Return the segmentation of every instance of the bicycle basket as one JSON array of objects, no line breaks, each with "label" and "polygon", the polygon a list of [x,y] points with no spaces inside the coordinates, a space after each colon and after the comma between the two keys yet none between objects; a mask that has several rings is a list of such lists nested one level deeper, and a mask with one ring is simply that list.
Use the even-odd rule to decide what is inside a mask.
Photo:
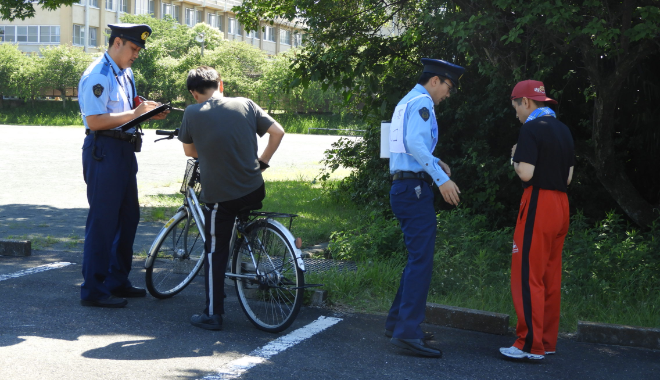
[{"label": "bicycle basket", "polygon": [[199,198],[201,191],[200,174],[198,162],[194,159],[189,159],[187,163],[186,169],[180,192],[185,195],[187,192],[187,188],[192,179],[192,186],[197,197]]}]

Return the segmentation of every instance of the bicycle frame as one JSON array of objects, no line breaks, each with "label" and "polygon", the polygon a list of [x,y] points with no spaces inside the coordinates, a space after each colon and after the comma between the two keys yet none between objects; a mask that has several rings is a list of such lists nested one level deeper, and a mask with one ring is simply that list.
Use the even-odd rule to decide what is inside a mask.
[{"label": "bicycle frame", "polygon": [[[205,227],[205,218],[198,200],[193,188],[188,185],[187,190],[186,202],[195,222],[200,230],[200,234],[203,242],[205,242],[205,235],[204,231]],[[288,229],[277,220],[269,219],[271,223],[277,225],[284,233],[286,238],[293,249],[296,261],[300,269],[304,272],[305,268],[301,250],[296,247],[295,242],[295,238]],[[237,235],[238,220],[236,220],[232,231],[229,252],[232,252],[233,250]],[[228,272],[224,275],[229,278],[254,278],[255,276],[238,275]],[[247,246],[254,265],[257,268],[257,264],[255,261],[251,243],[249,240]],[[149,261],[148,258],[145,267]]]}]

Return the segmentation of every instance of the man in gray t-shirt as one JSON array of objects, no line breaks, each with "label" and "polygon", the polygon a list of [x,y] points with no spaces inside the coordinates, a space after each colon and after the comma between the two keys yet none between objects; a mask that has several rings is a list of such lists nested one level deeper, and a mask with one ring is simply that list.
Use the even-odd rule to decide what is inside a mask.
[{"label": "man in gray t-shirt", "polygon": [[[261,172],[265,169],[284,136],[284,129],[256,104],[251,99],[223,97],[223,84],[216,70],[205,65],[189,71],[186,85],[198,104],[186,107],[179,134],[186,156],[199,158],[200,176],[202,188],[200,201],[205,203],[203,210],[205,221],[205,248],[206,252],[205,267],[206,307],[203,313],[192,315],[191,323],[195,326],[211,330],[222,330],[222,315],[224,311],[224,275],[229,253],[229,246],[235,217],[242,208],[260,203],[265,197],[265,187]],[[260,137],[269,133],[268,145],[258,157],[257,133]]]}]

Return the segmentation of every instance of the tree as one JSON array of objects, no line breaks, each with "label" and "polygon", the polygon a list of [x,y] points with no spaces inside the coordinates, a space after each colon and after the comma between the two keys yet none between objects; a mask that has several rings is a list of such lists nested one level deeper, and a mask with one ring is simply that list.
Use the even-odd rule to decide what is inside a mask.
[{"label": "tree", "polygon": [[12,95],[16,95],[17,89],[18,88],[17,75],[20,70],[25,55],[18,49],[17,45],[8,43],[0,43],[0,110],[3,106],[3,96]]},{"label": "tree", "polygon": [[59,46],[43,48],[40,51],[43,57],[41,60],[41,73],[40,82],[44,88],[52,88],[60,91],[63,103],[63,109],[66,109],[66,88],[76,88],[82,74],[93,58],[84,52],[82,48],[74,47],[70,45],[57,45]]},{"label": "tree", "polygon": [[140,51],[138,59],[132,64],[137,90],[140,95],[152,100],[168,102],[177,99],[181,93],[181,77],[186,75],[181,71],[186,69],[179,66],[182,58],[194,50],[195,43],[193,31],[186,26],[178,23],[168,15],[162,19],[157,19],[147,15],[134,15],[124,14],[121,22],[139,24],[147,24],[152,28],[152,32],[147,41],[145,50]]},{"label": "tree", "polygon": [[41,91],[44,90],[42,81],[43,77],[43,60],[35,52],[27,55],[23,55],[18,62],[20,67],[16,75],[16,82],[20,84],[16,89],[15,94],[21,99],[30,101],[33,107],[35,106],[35,98],[41,95]]},{"label": "tree", "polygon": [[[511,0],[472,1],[408,0],[394,1],[346,0],[338,2],[319,2],[308,0],[245,0],[237,15],[248,27],[260,19],[284,18],[292,21],[303,17],[307,26],[307,46],[296,58],[298,82],[322,81],[343,91],[347,100],[355,95],[364,105],[363,112],[374,121],[387,117],[419,71],[419,58],[426,56],[441,57],[468,67],[459,94],[442,105],[437,113],[443,134],[438,147],[442,157],[463,157],[454,161],[455,174],[468,183],[469,199],[475,209],[489,207],[496,218],[512,187],[504,182],[511,172],[507,167],[507,154],[519,128],[513,123],[508,96],[515,81],[532,78],[543,80],[560,103],[558,110],[561,118],[568,121],[576,138],[579,164],[586,158],[594,170],[578,167],[579,177],[570,193],[584,198],[594,209],[603,208],[600,196],[604,188],[627,215],[639,225],[648,225],[655,217],[652,205],[660,201],[659,161],[660,139],[653,137],[652,128],[660,119],[649,110],[657,103],[658,81],[653,59],[660,56],[660,14],[657,0],[593,1],[558,1],[538,0],[523,2]],[[333,152],[335,160],[342,153],[360,155],[367,151],[367,173],[361,173],[360,165],[348,183],[355,192],[378,177],[383,181],[375,156],[377,142],[365,141],[362,145],[346,146]],[[647,143],[642,154],[633,142],[641,140]]]},{"label": "tree", "polygon": [[34,1],[16,0],[0,0],[0,19],[11,21],[13,21],[17,18],[23,20],[34,17],[35,13],[34,5],[41,6],[43,9],[52,11],[64,6],[70,6],[77,0],[38,0]]},{"label": "tree", "polygon": [[566,58],[581,66],[589,81],[586,97],[582,103],[594,108],[591,118],[591,146],[583,151],[604,187],[630,218],[640,225],[648,225],[657,217],[650,202],[644,199],[632,183],[616,150],[616,134],[621,127],[616,125],[618,105],[623,88],[633,72],[648,57],[658,52],[660,41],[660,10],[658,1],[565,1],[561,3],[552,1],[521,2],[510,0],[492,1],[456,1],[459,11],[453,13],[453,25],[436,19],[433,24],[459,40],[459,51],[469,55],[472,60],[480,60],[480,67],[487,71],[495,71],[499,65],[509,66],[502,71],[512,73],[520,78],[527,76],[543,76],[544,72],[567,75],[559,69]]}]

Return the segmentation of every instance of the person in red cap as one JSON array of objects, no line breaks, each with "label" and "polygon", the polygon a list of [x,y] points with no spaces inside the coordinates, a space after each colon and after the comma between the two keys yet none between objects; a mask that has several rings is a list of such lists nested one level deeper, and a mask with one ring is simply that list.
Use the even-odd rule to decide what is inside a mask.
[{"label": "person in red cap", "polygon": [[566,192],[572,178],[574,163],[574,142],[569,128],[557,119],[555,112],[546,105],[558,103],[546,95],[544,84],[539,81],[527,80],[518,83],[513,89],[511,100],[518,119],[523,123],[517,142],[512,149],[512,161],[516,172],[522,181],[524,191],[521,201],[514,236],[511,272],[511,292],[518,320],[516,329],[517,339],[512,347],[499,348],[502,354],[508,358],[540,360],[546,355],[555,353],[559,326],[562,256],[563,244],[569,228],[569,205]]}]

